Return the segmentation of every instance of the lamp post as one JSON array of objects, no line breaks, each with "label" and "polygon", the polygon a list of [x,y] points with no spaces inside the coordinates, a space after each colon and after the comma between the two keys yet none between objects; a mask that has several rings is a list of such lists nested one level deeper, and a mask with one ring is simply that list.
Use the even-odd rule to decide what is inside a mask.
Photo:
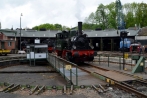
[{"label": "lamp post", "polygon": [[20,19],[20,52],[21,50],[21,16],[23,16],[21,12]]}]

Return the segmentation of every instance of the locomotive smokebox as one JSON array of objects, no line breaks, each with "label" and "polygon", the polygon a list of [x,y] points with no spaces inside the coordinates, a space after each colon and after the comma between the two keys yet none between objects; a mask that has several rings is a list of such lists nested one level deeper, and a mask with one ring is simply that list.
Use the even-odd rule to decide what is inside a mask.
[{"label": "locomotive smokebox", "polygon": [[78,35],[82,35],[82,22],[78,22]]}]

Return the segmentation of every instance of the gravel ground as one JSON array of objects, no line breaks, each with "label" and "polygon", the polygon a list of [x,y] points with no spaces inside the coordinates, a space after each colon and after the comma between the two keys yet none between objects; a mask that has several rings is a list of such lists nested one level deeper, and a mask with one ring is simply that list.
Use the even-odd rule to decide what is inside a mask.
[{"label": "gravel ground", "polygon": [[0,98],[89,98],[83,95],[64,95],[54,96],[50,96],[36,95],[21,95],[15,94],[11,94],[7,93],[9,94],[4,93],[0,93]]},{"label": "gravel ground", "polygon": [[35,95],[35,92],[33,95],[29,95],[29,92],[31,91],[27,90],[22,90],[16,91],[12,93],[2,93],[1,91],[0,96],[0,98],[102,98],[96,91],[89,89],[77,89],[75,90],[74,90],[72,95],[71,96],[67,90],[67,93],[66,94],[62,94],[62,90],[48,90],[44,92],[39,95]]},{"label": "gravel ground", "polygon": [[[35,85],[44,86],[42,85],[48,86],[52,86],[54,85],[59,86],[63,86],[67,84],[67,83],[63,77],[57,73],[1,73],[0,76],[0,81],[1,83],[6,82],[10,84],[19,84],[24,85],[28,84],[32,86],[37,86]],[[36,95],[36,93],[29,95],[31,91],[32,90],[26,89],[22,89],[15,91],[11,93],[6,93],[0,92],[0,98],[101,98],[98,94],[98,93],[94,91],[94,90],[90,88],[82,89],[76,89],[74,90],[72,96],[68,90],[66,94],[64,94],[62,92],[62,90],[47,90],[39,95]],[[20,66],[13,66],[6,68],[0,69],[0,71],[19,71],[31,71],[36,70],[34,71],[46,70],[44,71],[50,70],[50,67],[43,66],[39,66],[31,67],[27,65],[22,65]],[[1,87],[0,86],[0,91],[1,91],[5,88]]]}]

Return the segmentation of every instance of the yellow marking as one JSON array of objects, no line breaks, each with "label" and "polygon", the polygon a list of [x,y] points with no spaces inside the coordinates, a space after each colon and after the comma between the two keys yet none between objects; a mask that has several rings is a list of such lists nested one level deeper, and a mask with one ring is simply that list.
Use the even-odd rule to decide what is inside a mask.
[{"label": "yellow marking", "polygon": [[124,55],[125,59],[128,59],[128,53],[125,53]]},{"label": "yellow marking", "polygon": [[111,80],[107,78],[106,80],[109,84],[110,81]]},{"label": "yellow marking", "polygon": [[138,78],[136,77],[138,76],[134,75],[135,78]]},{"label": "yellow marking", "polygon": [[143,66],[144,65],[142,61],[140,64],[140,66]]},{"label": "yellow marking", "polygon": [[141,79],[143,79],[143,77],[139,76],[137,76]]},{"label": "yellow marking", "polygon": [[65,69],[68,70],[69,70],[73,67],[70,65],[66,65]]},{"label": "yellow marking", "polygon": [[116,83],[112,80],[111,79],[111,84],[114,85]]},{"label": "yellow marking", "polygon": [[125,71],[127,71],[127,68],[124,68]]}]

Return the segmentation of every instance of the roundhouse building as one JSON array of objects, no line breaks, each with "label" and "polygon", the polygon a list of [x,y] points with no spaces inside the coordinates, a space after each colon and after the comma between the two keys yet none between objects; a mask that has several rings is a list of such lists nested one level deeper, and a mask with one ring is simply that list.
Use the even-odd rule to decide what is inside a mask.
[{"label": "roundhouse building", "polygon": [[[90,43],[93,44],[94,48],[94,50],[99,51],[117,51],[119,50],[119,46],[121,38],[120,35],[120,31],[114,30],[116,29],[110,29],[112,30],[108,29],[110,30],[98,30],[100,31],[92,30],[84,30],[84,34],[87,34]],[[42,41],[48,38],[56,40],[55,39],[56,32],[57,33],[62,31],[59,31],[55,30],[57,31],[49,30],[45,31],[29,30],[25,29],[27,30],[21,30],[21,36],[20,36],[20,32],[19,28],[18,30],[12,30],[0,29],[0,33],[6,36],[8,40],[7,41],[7,46],[8,44],[10,48],[10,45],[8,43],[9,41],[14,42],[10,44],[14,47],[11,47],[11,49],[16,49],[17,51],[20,47],[20,39],[21,37],[21,41],[25,40],[31,42],[29,43],[34,43],[34,39],[38,38],[39,39]],[[136,36],[139,36],[138,33],[140,30],[140,29],[133,28],[129,28],[129,29],[124,30],[128,32],[127,38],[131,38],[135,40]],[[5,39],[0,39],[1,43],[3,40],[3,43]],[[5,48],[7,48],[6,46]]]}]

